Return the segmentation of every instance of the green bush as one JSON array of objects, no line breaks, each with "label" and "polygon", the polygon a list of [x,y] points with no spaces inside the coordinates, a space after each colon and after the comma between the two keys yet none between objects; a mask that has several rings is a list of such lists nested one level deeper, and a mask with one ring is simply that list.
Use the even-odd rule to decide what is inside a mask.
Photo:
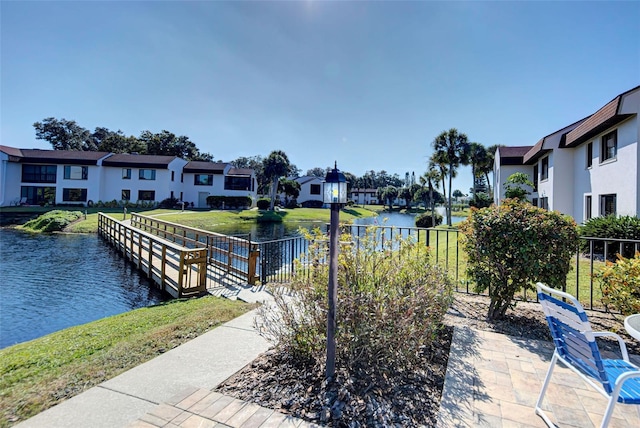
[{"label": "green bush", "polygon": [[611,307],[625,315],[629,315],[633,313],[640,313],[640,252],[636,252],[633,258],[628,259],[618,255],[618,259],[615,263],[607,262],[606,266],[593,276],[600,281],[602,293],[602,301],[607,308]]},{"label": "green bush", "polygon": [[319,200],[309,200],[302,203],[301,206],[305,208],[321,208],[324,206],[324,202]]},{"label": "green bush", "polygon": [[270,205],[270,198],[262,198],[257,201],[257,205],[258,209],[262,210],[266,210],[269,209]]},{"label": "green bush", "polygon": [[565,284],[567,274],[570,268],[570,260],[575,253],[577,242],[577,231],[575,223],[570,217],[535,207],[527,202],[520,202],[514,199],[505,199],[499,207],[495,205],[482,209],[473,209],[469,218],[460,224],[459,229],[462,233],[462,245],[468,255],[468,275],[476,281],[475,289],[479,292],[488,291],[491,299],[488,314],[489,319],[502,319],[509,308],[515,305],[513,296],[523,288],[533,290],[535,282],[539,281],[558,288]]},{"label": "green bush", "polygon": [[54,232],[61,231],[71,223],[79,219],[83,214],[79,211],[72,211],[54,210],[46,213],[18,227],[22,229],[35,232]]},{"label": "green bush", "polygon": [[493,202],[489,194],[482,192],[480,192],[475,195],[475,199],[474,199],[469,202],[469,206],[471,207],[480,208],[485,208],[490,206]]},{"label": "green bush", "polygon": [[429,228],[437,226],[441,224],[443,220],[443,216],[436,212],[434,216],[435,220],[435,224],[432,224],[432,217],[431,212],[426,212],[416,216],[415,223],[416,227]]},{"label": "green bush", "polygon": [[205,199],[208,206],[214,209],[246,209],[250,207],[252,202],[251,197],[247,196],[209,196]]},{"label": "green bush", "polygon": [[[440,332],[442,319],[452,300],[452,284],[446,273],[430,262],[428,248],[408,238],[398,238],[381,242],[379,227],[368,227],[366,233],[355,245],[343,244],[338,258],[337,331],[336,365],[353,374],[368,372],[374,367],[378,373],[393,373],[399,370],[415,368],[419,363],[422,349],[430,345]],[[287,287],[279,287],[274,291],[275,307],[262,306],[260,310],[264,334],[279,347],[302,361],[313,361],[323,366],[326,357],[327,299],[328,270],[326,236],[317,229],[306,236],[311,243],[306,254],[297,262],[293,282]],[[340,242],[349,243],[353,237],[345,233]]]},{"label": "green bush", "polygon": [[[629,216],[621,216],[609,215],[611,216],[596,217],[589,220],[583,225],[579,227],[579,235],[582,237],[607,238],[619,239],[640,240],[640,218]],[[616,261],[616,254],[620,252],[620,244],[616,242],[612,242],[607,247],[606,259],[612,261]],[[621,256],[629,258],[633,257],[635,250],[634,243],[623,243]],[[593,250],[594,254],[602,254],[604,257],[604,240],[593,240]],[[581,239],[580,246],[581,251],[585,254],[589,254],[591,250],[589,240]]]}]

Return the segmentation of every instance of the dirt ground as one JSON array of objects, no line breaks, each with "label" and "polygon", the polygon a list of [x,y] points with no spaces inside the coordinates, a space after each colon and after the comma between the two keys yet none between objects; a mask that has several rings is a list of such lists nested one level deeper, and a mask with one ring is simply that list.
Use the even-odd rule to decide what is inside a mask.
[{"label": "dirt ground", "polygon": [[[316,423],[338,427],[435,426],[445,375],[451,338],[454,326],[463,326],[520,337],[541,340],[551,340],[544,315],[538,304],[522,302],[518,303],[515,309],[508,312],[506,319],[496,322],[486,320],[489,301],[488,297],[456,293],[455,300],[445,318],[446,327],[438,342],[423,352],[424,363],[421,370],[409,373],[398,373],[393,376],[381,376],[371,367],[365,376],[360,378],[350,377],[347,370],[338,368],[336,381],[329,384],[324,380],[324,367],[296,362],[284,353],[272,350],[262,355],[242,370],[227,380],[218,388],[220,392]],[[590,320],[594,329],[618,332],[626,340],[630,354],[640,354],[640,344],[625,333],[622,318],[601,312],[589,311]],[[605,349],[617,349],[617,344],[612,341],[604,341],[599,344]]]}]

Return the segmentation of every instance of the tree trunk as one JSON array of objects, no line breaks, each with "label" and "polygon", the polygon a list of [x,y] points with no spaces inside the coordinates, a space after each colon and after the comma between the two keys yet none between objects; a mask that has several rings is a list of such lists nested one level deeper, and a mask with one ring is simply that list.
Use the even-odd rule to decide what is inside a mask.
[{"label": "tree trunk", "polygon": [[489,173],[487,172],[485,172],[486,181],[487,183],[487,187],[488,193],[493,200],[493,193],[492,195],[491,185],[489,179]]},{"label": "tree trunk", "polygon": [[272,180],[271,197],[270,206],[270,210],[273,211],[274,210],[275,202],[279,180],[279,178],[275,176]]},{"label": "tree trunk", "polygon": [[449,177],[449,193],[448,202],[447,223],[450,228],[452,225],[451,213],[452,207],[452,188],[453,170],[452,166],[450,166]]},{"label": "tree trunk", "polygon": [[429,191],[431,207],[431,217],[432,221],[431,223],[432,227],[435,227],[435,202],[433,198],[433,187],[431,183],[431,181],[429,181]]}]

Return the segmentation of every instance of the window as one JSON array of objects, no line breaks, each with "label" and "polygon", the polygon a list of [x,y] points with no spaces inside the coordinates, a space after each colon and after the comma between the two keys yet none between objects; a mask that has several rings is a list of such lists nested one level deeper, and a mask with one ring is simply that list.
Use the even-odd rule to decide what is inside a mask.
[{"label": "window", "polygon": [[540,208],[547,210],[549,209],[548,202],[548,197],[543,197],[539,199],[540,203]]},{"label": "window", "polygon": [[139,172],[139,179],[142,180],[155,180],[156,178],[156,170],[150,169],[140,169]]},{"label": "window", "polygon": [[56,183],[56,179],[57,169],[56,165],[30,165],[26,164],[22,166],[22,182],[35,183]]},{"label": "window", "polygon": [[310,194],[313,195],[320,195],[321,193],[321,185],[317,184],[311,184],[310,187]]},{"label": "window", "polygon": [[129,201],[131,198],[131,191],[128,189],[123,189],[121,192],[121,200]]},{"label": "window", "polygon": [[64,166],[64,179],[81,180],[87,180],[88,176],[88,167],[84,166]]},{"label": "window", "polygon": [[537,207],[538,205],[538,198],[532,198],[532,205]]},{"label": "window", "polygon": [[63,201],[72,202],[87,202],[87,189],[73,188],[63,188]]},{"label": "window", "polygon": [[615,215],[616,213],[616,194],[609,194],[605,195],[600,195],[600,216]]},{"label": "window", "polygon": [[204,185],[211,186],[213,183],[213,175],[201,174],[195,174],[194,177],[194,185]]},{"label": "window", "polygon": [[601,162],[616,158],[617,154],[617,129],[607,134],[602,137],[601,152]]},{"label": "window", "polygon": [[586,157],[587,155],[586,162],[586,166],[587,168],[591,168],[592,167],[593,151],[593,143],[591,142],[590,141],[587,145],[587,152]]},{"label": "window", "polygon": [[25,186],[21,186],[21,198],[27,198],[26,203],[30,205],[34,205],[55,204],[56,187],[47,187]]},{"label": "window", "polygon": [[538,164],[536,164],[535,166],[534,164],[533,175],[533,181],[534,187],[533,185],[533,190],[537,192],[538,184]]},{"label": "window", "polygon": [[138,200],[147,201],[154,201],[155,199],[155,191],[144,190],[140,190],[139,192],[138,190]]},{"label": "window", "polygon": [[587,195],[586,197],[585,195],[585,221],[591,219],[592,217],[592,197],[591,195]]},{"label": "window", "polygon": [[541,181],[549,179],[548,178],[549,162],[549,158],[548,156],[544,158],[540,161],[541,166],[540,175],[540,179]]},{"label": "window", "polygon": [[131,173],[131,169],[129,168],[123,168],[122,171],[122,179],[131,179],[132,175]]},{"label": "window", "polygon": [[225,190],[239,190],[248,191],[252,190],[251,187],[252,181],[250,177],[226,176],[225,179],[225,184],[224,186]]}]

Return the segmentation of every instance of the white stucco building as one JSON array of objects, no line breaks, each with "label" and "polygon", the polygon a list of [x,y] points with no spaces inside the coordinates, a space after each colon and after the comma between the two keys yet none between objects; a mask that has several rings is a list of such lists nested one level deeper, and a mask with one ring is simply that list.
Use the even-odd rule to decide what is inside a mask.
[{"label": "white stucco building", "polygon": [[323,204],[323,188],[324,180],[325,179],[313,176],[304,176],[293,179],[300,184],[300,191],[297,202],[303,206],[310,203]]},{"label": "white stucco building", "polygon": [[570,215],[579,223],[594,217],[610,214],[640,216],[640,175],[637,168],[640,163],[640,123],[638,117],[640,110],[640,86],[619,95],[590,116],[557,131],[541,139],[535,146],[501,147],[496,153],[494,167],[494,202],[499,203],[504,197],[504,184],[509,175],[515,172],[525,172],[531,177],[535,187],[530,199],[535,205]]},{"label": "white stucco building", "polygon": [[99,201],[139,201],[160,202],[168,197],[191,203],[198,208],[207,208],[206,197],[212,195],[250,197],[255,203],[257,186],[253,169],[239,169],[225,163],[203,162],[190,162],[175,156],[116,154],[104,152],[21,149],[0,145],[0,206],[23,204],[33,205],[54,204],[75,204],[90,205]]}]

